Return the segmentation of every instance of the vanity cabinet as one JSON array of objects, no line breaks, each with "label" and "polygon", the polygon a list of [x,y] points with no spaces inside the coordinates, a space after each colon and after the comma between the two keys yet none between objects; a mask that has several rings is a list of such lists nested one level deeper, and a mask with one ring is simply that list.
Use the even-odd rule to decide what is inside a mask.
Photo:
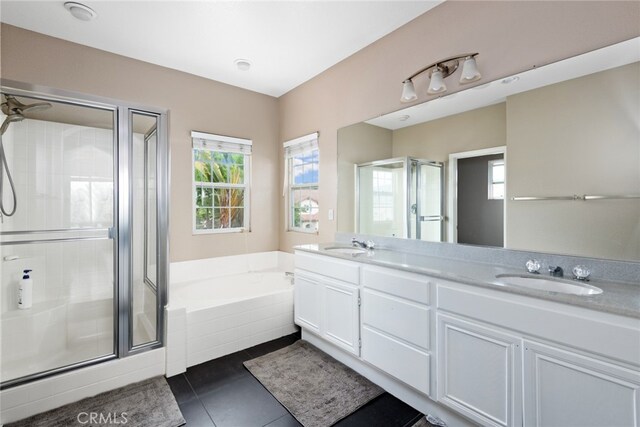
[{"label": "vanity cabinet", "polygon": [[362,359],[411,386],[424,394],[430,395],[431,345],[431,322],[432,311],[428,304],[430,299],[430,283],[422,276],[404,273],[388,269],[365,266],[362,270]]},{"label": "vanity cabinet", "polygon": [[438,342],[437,346],[438,400],[483,425],[539,427],[549,426],[640,427],[640,324],[637,320],[502,292],[441,280],[437,284],[437,308]]},{"label": "vanity cabinet", "polygon": [[438,401],[464,414],[483,425],[496,426],[512,426],[521,425],[521,420],[519,376],[521,361],[520,353],[521,339],[516,336],[480,323],[463,320],[449,315],[437,314],[438,338]]},{"label": "vanity cabinet", "polygon": [[640,320],[632,318],[435,277],[299,251],[296,255],[295,322],[309,332],[307,336],[331,355],[372,379],[406,402],[426,413],[438,408],[433,401],[454,411],[460,418],[451,425],[467,425],[471,422],[485,426],[498,427],[640,426]]},{"label": "vanity cabinet", "polygon": [[339,347],[355,355],[360,356],[360,293],[358,285],[359,279],[359,264],[344,261],[328,259],[306,254],[296,254],[295,286],[294,299],[294,320],[296,324],[316,334]]},{"label": "vanity cabinet", "polygon": [[640,373],[636,370],[627,369],[620,366],[563,349],[530,341],[524,341],[524,419],[526,427],[543,426],[583,427],[590,426],[637,426],[640,419]]}]

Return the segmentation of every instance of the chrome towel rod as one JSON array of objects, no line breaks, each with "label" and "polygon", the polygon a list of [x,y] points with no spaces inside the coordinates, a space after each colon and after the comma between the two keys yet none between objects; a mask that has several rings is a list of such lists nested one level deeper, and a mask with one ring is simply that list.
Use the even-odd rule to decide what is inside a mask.
[{"label": "chrome towel rod", "polygon": [[613,195],[609,196],[597,195],[574,195],[570,196],[550,196],[546,197],[528,196],[530,197],[521,196],[511,197],[510,200],[513,201],[528,201],[551,200],[571,200],[576,201],[599,200],[629,199],[640,199],[640,195]]}]

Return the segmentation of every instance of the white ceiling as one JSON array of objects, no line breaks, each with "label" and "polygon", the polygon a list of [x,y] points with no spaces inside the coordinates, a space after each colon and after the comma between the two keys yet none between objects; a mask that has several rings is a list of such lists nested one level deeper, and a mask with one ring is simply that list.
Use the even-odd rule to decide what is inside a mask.
[{"label": "white ceiling", "polygon": [[[0,5],[0,20],[12,25],[133,58],[182,71],[277,97],[282,95],[442,2],[421,0],[405,1],[239,1],[80,1],[95,10],[99,17],[87,23],[73,18],[63,6],[64,1],[13,1],[1,0]],[[253,65],[249,71],[239,71],[233,63],[238,58],[249,59]]]}]

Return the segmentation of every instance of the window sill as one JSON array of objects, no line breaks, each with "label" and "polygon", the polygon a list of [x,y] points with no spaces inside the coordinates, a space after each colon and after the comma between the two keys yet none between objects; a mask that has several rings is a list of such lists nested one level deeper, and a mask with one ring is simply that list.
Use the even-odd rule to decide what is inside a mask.
[{"label": "window sill", "polygon": [[192,235],[210,235],[223,234],[242,233],[246,233],[250,232],[250,229],[240,228],[235,228],[231,229],[223,229],[201,230],[192,230]]},{"label": "window sill", "polygon": [[289,233],[296,233],[310,235],[319,235],[319,231],[311,231],[297,230],[289,229],[285,231]]}]

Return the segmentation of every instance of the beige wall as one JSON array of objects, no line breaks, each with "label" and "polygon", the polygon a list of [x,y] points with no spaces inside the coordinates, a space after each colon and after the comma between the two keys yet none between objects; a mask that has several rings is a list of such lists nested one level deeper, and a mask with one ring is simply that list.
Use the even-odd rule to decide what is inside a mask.
[{"label": "beige wall", "polygon": [[[280,231],[280,248],[287,251],[297,244],[333,240],[337,221],[327,221],[327,209],[337,209],[337,129],[405,107],[399,101],[402,81],[409,75],[433,61],[463,52],[479,51],[478,63],[484,77],[479,84],[625,40],[640,35],[640,2],[589,2],[569,1],[539,2],[515,1],[509,2],[447,1],[279,98],[280,117],[280,140],[284,141],[316,130],[320,130],[320,231],[317,236]],[[416,82],[420,102],[427,101],[425,79],[420,77]],[[455,79],[448,79],[449,93],[458,91],[459,87]]]},{"label": "beige wall", "polygon": [[[337,221],[327,221],[327,209],[337,209],[337,129],[404,107],[399,101],[402,80],[431,61],[462,52],[479,51],[478,63],[485,77],[479,84],[640,35],[640,2],[526,2],[449,1],[444,3],[277,99],[191,75],[5,25],[1,29],[2,78],[10,79],[167,108],[170,112],[170,140],[172,152],[171,227],[171,260],[176,261],[276,249],[290,250],[296,244],[333,240]],[[191,236],[190,129],[249,138],[254,141],[253,200],[252,233],[208,236]],[[283,168],[281,142],[320,130],[320,231],[318,235],[286,232],[281,187]],[[421,102],[427,99],[424,77],[416,81]],[[460,89],[454,78],[447,81],[450,94]]]},{"label": "beige wall", "polygon": [[[508,150],[507,173],[507,196],[545,196],[638,194],[640,190],[640,128],[638,124],[640,105],[640,62],[512,96],[507,99],[507,130]],[[640,260],[640,200],[608,200],[601,201],[573,202],[569,201],[507,202],[507,218],[506,247],[510,248],[618,259]]]},{"label": "beige wall", "polygon": [[355,229],[355,188],[354,165],[362,163],[377,160],[392,158],[392,132],[387,129],[365,123],[359,123],[354,125],[340,129],[337,136],[341,142],[338,148],[338,188],[340,189],[337,193],[338,201],[337,220],[340,231],[351,232]]},{"label": "beige wall", "polygon": [[[1,28],[1,78],[9,79],[165,108],[169,109],[169,137],[171,149],[171,225],[170,229],[171,261],[179,261],[250,252],[274,250],[278,248],[279,159],[278,150],[278,116],[277,99],[185,73],[139,61],[3,24]],[[201,131],[252,139],[253,143],[251,233],[215,235],[192,235],[191,160],[190,130]]]},{"label": "beige wall", "polygon": [[501,146],[506,145],[506,110],[505,103],[489,106],[397,130],[393,132],[393,157],[409,156],[448,163],[449,154]]}]

